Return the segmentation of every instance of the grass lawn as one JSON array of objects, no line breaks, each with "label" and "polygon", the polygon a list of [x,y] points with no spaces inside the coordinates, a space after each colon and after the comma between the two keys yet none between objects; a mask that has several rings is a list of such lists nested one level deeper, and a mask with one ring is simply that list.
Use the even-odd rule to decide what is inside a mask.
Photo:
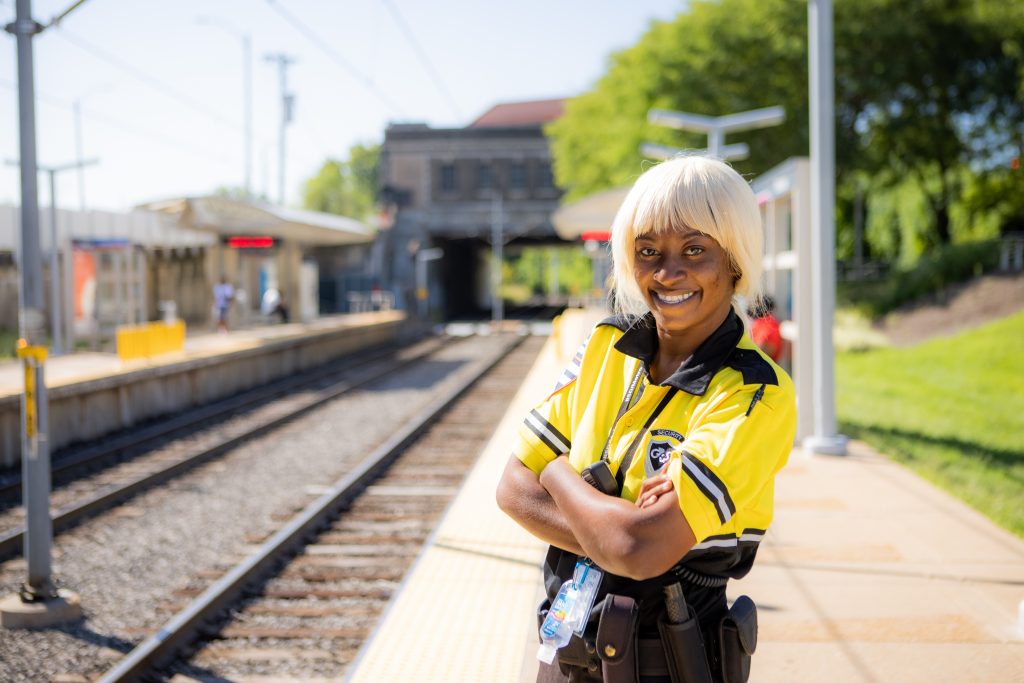
[{"label": "grass lawn", "polygon": [[843,433],[863,440],[963,500],[1019,536],[1024,536],[1024,312],[950,338],[937,339],[909,348],[887,348],[836,354],[837,413]]}]

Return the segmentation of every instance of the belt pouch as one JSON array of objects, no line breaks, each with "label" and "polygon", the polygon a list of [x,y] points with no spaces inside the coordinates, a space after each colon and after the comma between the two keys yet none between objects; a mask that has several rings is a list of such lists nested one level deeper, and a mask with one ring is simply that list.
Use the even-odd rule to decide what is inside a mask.
[{"label": "belt pouch", "polygon": [[626,596],[608,594],[605,598],[600,617],[597,634],[597,653],[602,663],[602,675],[604,683],[638,683],[636,644],[639,609],[634,599]]},{"label": "belt pouch", "polygon": [[712,683],[698,620],[694,609],[688,605],[689,617],[684,623],[669,623],[660,619],[658,625],[672,683]]},{"label": "belt pouch", "polygon": [[724,683],[746,683],[749,677],[751,664],[751,655],[755,652],[757,641],[757,616],[755,603],[748,596],[740,596],[733,604],[728,613],[722,620],[719,627],[720,658]]}]

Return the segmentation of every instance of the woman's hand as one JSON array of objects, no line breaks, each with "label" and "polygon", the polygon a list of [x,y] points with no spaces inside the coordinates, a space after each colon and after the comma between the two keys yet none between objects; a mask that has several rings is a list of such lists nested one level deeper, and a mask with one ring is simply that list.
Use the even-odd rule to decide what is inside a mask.
[{"label": "woman's hand", "polygon": [[674,486],[671,478],[665,474],[660,474],[645,480],[639,493],[636,500],[636,504],[638,508],[643,509],[647,508],[655,504],[661,496],[671,493]]}]

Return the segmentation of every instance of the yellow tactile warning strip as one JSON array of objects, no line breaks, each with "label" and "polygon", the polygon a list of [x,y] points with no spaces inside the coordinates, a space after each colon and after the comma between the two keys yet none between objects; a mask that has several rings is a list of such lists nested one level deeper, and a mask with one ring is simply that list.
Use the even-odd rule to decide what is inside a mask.
[{"label": "yellow tactile warning strip", "polygon": [[540,567],[545,547],[506,517],[495,505],[495,487],[506,462],[516,428],[530,408],[545,397],[595,321],[603,317],[600,311],[567,311],[544,348],[434,536],[345,680],[351,683],[414,681],[421,683],[517,683],[531,678],[536,626],[532,612],[541,595]]}]

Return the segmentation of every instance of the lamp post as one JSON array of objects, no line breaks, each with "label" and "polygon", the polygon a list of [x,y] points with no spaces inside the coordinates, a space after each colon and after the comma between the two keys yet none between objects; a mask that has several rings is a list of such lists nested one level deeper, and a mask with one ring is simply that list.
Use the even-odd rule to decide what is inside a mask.
[{"label": "lamp post", "polygon": [[[725,133],[775,126],[785,121],[784,107],[773,106],[715,117],[683,112],[653,109],[648,113],[648,121],[654,124],[694,132],[706,133],[708,138],[706,151],[711,156],[725,160],[745,158],[749,153],[749,147],[744,143],[726,145],[724,141]],[[670,158],[685,150],[646,143],[641,146],[641,152],[647,156],[663,159]]]},{"label": "lamp post", "polygon": [[501,293],[502,279],[502,268],[504,237],[503,232],[503,198],[500,190],[494,189],[492,196],[491,236],[492,248],[492,271],[491,275],[492,295],[492,324],[499,327],[504,319],[504,304]]},{"label": "lamp post", "polygon": [[252,75],[251,40],[249,35],[229,22],[215,17],[201,16],[196,19],[197,24],[216,27],[239,39],[242,43],[243,55],[243,104],[244,126],[243,140],[244,156],[244,190],[247,197],[251,196],[252,192]]},{"label": "lamp post", "polygon": [[282,207],[285,203],[285,174],[286,152],[286,128],[292,119],[294,100],[294,95],[288,92],[287,85],[287,67],[294,63],[294,59],[284,53],[266,54],[265,61],[277,64],[279,72],[281,104],[281,115],[279,131],[279,154],[278,175],[279,185],[278,189],[279,203]]},{"label": "lamp post", "polygon": [[804,447],[812,452],[839,455],[846,454],[847,438],[836,433],[834,382],[834,353],[832,335],[835,288],[835,155],[832,9],[831,0],[808,0],[810,132],[810,196],[812,224],[811,241],[811,293],[813,310],[812,325],[813,380],[815,409],[813,434],[804,440]]}]

